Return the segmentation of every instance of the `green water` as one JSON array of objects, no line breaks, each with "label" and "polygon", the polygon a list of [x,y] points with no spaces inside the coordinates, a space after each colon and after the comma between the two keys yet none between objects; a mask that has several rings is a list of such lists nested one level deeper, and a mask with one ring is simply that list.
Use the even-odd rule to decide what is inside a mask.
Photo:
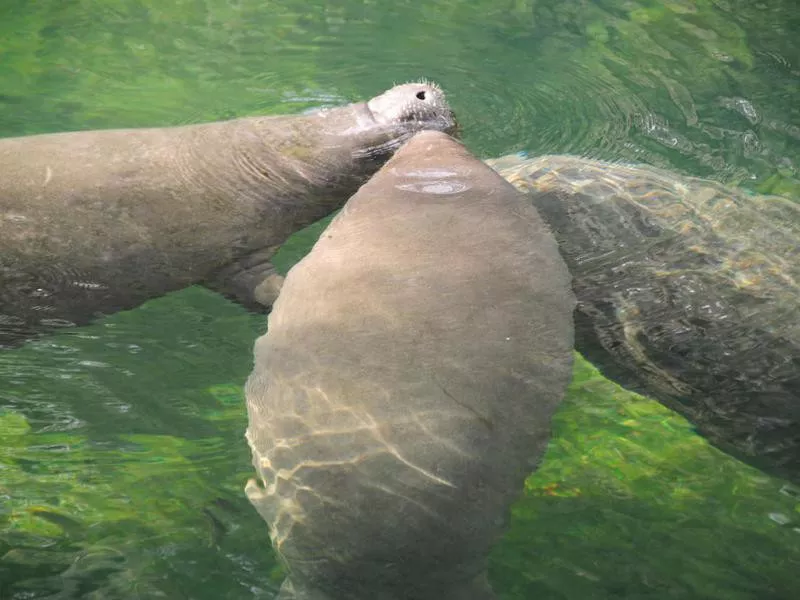
[{"label": "green water", "polygon": [[[572,154],[647,163],[800,200],[800,14],[795,0],[545,1],[283,1],[5,0],[0,7],[0,136],[93,128],[177,124],[263,113],[283,113],[370,97],[395,83],[424,76],[438,81],[449,94],[471,149],[483,157],[515,152]],[[243,498],[242,485],[252,473],[243,433],[247,423],[240,388],[251,367],[251,344],[267,323],[209,291],[194,287],[95,324],[0,353],[0,599],[271,598],[282,577],[270,549],[265,526]],[[709,446],[686,422],[650,400],[625,392],[579,361],[546,458],[514,508],[512,526],[492,555],[490,579],[502,599],[792,599],[800,597],[800,490],[739,463]],[[292,239],[279,258],[284,271],[310,247],[319,226]]]}]

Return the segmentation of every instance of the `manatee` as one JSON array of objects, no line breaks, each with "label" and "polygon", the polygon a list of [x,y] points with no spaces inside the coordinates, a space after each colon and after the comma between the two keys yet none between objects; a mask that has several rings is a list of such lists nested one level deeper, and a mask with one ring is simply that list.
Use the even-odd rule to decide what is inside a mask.
[{"label": "manatee", "polygon": [[342,208],[307,256],[290,271],[268,321],[268,332],[255,343],[255,367],[245,386],[249,421],[247,434],[258,478],[247,483],[246,494],[268,525],[273,545],[289,572],[279,600],[488,600],[494,597],[486,579],[487,553],[504,528],[510,504],[523,488],[524,479],[534,469],[548,441],[551,417],[571,377],[574,303],[567,268],[557,251],[557,244],[532,206],[510,185],[445,133],[419,132]]},{"label": "manatee", "polygon": [[86,323],[97,316],[137,306],[144,301],[193,284],[205,284],[253,308],[271,303],[280,282],[269,260],[282,242],[301,228],[337,210],[412,134],[425,129],[453,131],[455,120],[440,88],[428,82],[399,85],[367,102],[301,115],[255,117],[179,127],[72,132],[0,139],[0,347],[9,346],[51,327]]},{"label": "manatee", "polygon": [[649,395],[687,418],[714,446],[766,472],[800,483],[800,205],[785,198],[753,195],[710,181],[687,177],[646,166],[628,166],[566,156],[547,156],[526,160],[513,156],[489,162],[527,196],[553,230],[571,272],[578,303],[576,314],[576,347],[609,378],[630,389]]}]

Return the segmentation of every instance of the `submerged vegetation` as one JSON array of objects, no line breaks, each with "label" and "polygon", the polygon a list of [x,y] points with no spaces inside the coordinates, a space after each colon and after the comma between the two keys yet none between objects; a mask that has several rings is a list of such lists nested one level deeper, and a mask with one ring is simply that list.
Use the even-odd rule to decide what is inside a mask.
[{"label": "submerged vegetation", "polygon": [[[26,346],[4,361],[4,380],[50,346],[77,362],[65,361],[59,370],[81,380],[65,395],[58,376],[40,384],[42,394],[63,394],[56,410],[76,428],[48,432],[54,415],[23,416],[23,405],[0,416],[0,598],[22,598],[32,590],[44,597],[69,588],[74,598],[203,597],[238,598],[247,590],[261,591],[268,598],[283,577],[271,553],[265,526],[243,497],[242,485],[252,474],[243,435],[246,419],[240,383],[249,369],[249,341],[258,331],[261,321],[202,288],[193,288],[83,329],[82,335],[66,334]],[[492,554],[491,577],[503,598],[563,597],[790,598],[800,582],[800,490],[744,465],[712,448],[684,420],[653,401],[625,391],[602,378],[592,366],[580,359],[566,401],[556,417],[553,440],[539,470],[530,477],[513,511],[512,525]],[[107,333],[118,339],[136,331],[148,360],[157,363],[158,387],[141,383],[147,367],[143,361],[127,361],[127,351],[109,352]],[[125,387],[141,386],[140,394],[153,396],[153,406],[122,409],[108,400],[126,397]],[[148,425],[146,416],[160,404],[159,421]],[[204,325],[176,329],[176,310],[182,321]],[[170,432],[170,420],[192,425]],[[80,428],[77,415],[83,407],[83,419],[93,418]],[[118,416],[103,422],[101,408]]]},{"label": "submerged vegetation", "polygon": [[794,34],[800,29],[800,15],[793,0],[594,0],[438,0],[379,3],[355,0],[313,3],[297,0],[267,3],[254,0],[161,2],[141,0],[119,3],[9,0],[0,11],[0,81],[0,134],[12,135],[91,128],[170,125],[305,108],[371,97],[396,82],[430,76],[449,90],[470,147],[486,157],[517,151],[582,154],[608,160],[643,162],[790,197],[800,191],[797,158],[800,150],[800,55]]}]

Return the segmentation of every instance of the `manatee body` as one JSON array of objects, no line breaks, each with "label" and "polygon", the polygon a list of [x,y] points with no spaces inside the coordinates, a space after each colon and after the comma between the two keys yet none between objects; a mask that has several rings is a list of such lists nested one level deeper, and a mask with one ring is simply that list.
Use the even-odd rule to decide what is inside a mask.
[{"label": "manatee body", "polygon": [[714,445],[748,463],[776,475],[800,482],[800,205],[783,198],[749,195],[706,180],[680,177],[655,168],[612,164],[567,156],[548,156],[530,160],[508,157],[489,162],[526,194],[557,236],[562,254],[570,269],[578,302],[576,314],[576,347],[610,379],[653,397],[687,418]]},{"label": "manatee body", "polygon": [[509,507],[547,445],[551,417],[571,376],[573,299],[568,273],[553,238],[532,206],[506,182],[446,134],[425,131],[415,136],[345,205],[310,252],[289,273],[269,319],[269,330],[255,345],[255,368],[246,385],[249,425],[247,436],[260,482],[250,481],[246,494],[268,524],[274,547],[288,568],[280,600],[487,600],[494,597],[486,581],[487,553],[504,526]]},{"label": "manatee body", "polygon": [[427,128],[451,131],[455,122],[442,92],[433,84],[415,83],[398,86],[369,101],[305,115],[249,118],[180,127],[58,133],[0,140],[0,347],[13,344],[38,331],[59,325],[82,324],[99,315],[133,307],[142,301],[201,282],[250,306],[272,303],[277,279],[269,260],[277,247],[296,231],[338,209],[412,134]]}]

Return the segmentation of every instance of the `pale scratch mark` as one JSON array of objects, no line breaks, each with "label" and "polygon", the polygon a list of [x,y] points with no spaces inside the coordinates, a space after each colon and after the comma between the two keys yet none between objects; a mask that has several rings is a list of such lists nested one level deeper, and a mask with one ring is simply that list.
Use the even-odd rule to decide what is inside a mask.
[{"label": "pale scratch mark", "polygon": [[[421,419],[419,414],[415,414],[412,421],[425,433],[440,444],[461,456],[468,458],[474,458],[474,456],[458,446],[450,440],[446,439],[429,428],[427,424]],[[448,415],[442,411],[446,416],[450,416],[454,418],[468,419],[467,415]]]},{"label": "pale scratch mark", "polygon": [[48,184],[52,177],[52,170],[50,166],[46,166],[46,175],[43,184],[45,186]]},{"label": "pale scratch mark", "polygon": [[413,463],[409,460],[405,458],[395,446],[384,439],[376,428],[374,435],[380,442],[384,444],[388,452],[395,457],[398,461],[427,478],[441,485],[448,487],[457,489],[458,486],[447,480],[438,476],[431,472]]},{"label": "pale scratch mark", "polygon": [[420,508],[423,512],[441,521],[446,520],[440,515],[420,501],[412,498],[388,487],[388,486],[375,482],[366,482],[365,486],[379,490],[389,495],[398,497]]}]

